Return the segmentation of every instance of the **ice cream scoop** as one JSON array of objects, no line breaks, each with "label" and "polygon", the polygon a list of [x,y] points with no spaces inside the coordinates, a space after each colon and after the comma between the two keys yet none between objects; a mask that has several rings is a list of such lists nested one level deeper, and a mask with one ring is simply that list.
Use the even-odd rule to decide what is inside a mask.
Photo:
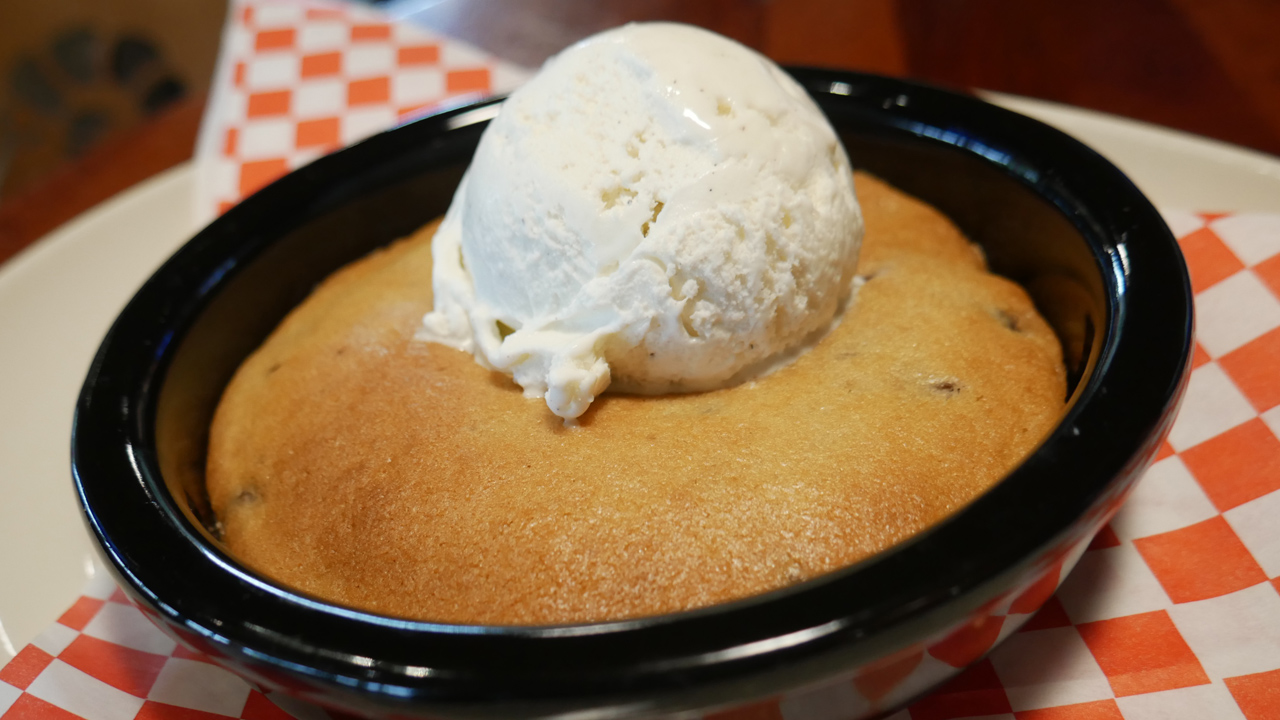
[{"label": "ice cream scoop", "polygon": [[535,77],[509,97],[487,129],[434,240],[434,310],[425,317],[420,337],[473,353],[481,364],[510,374],[529,396],[544,397],[552,413],[576,419],[605,388],[647,394],[709,390],[742,381],[784,363],[825,333],[849,298],[863,228],[847,156],[829,123],[801,87],[767,58],[735,42],[699,28],[671,23],[629,24],[586,39],[553,57]]}]

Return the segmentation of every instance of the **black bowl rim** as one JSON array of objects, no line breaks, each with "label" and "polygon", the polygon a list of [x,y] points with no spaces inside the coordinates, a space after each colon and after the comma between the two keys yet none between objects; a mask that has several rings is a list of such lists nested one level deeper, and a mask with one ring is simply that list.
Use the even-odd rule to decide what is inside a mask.
[{"label": "black bowl rim", "polygon": [[[1020,467],[970,506],[909,542],[856,565],[783,590],[711,608],[634,620],[551,627],[479,627],[408,621],[338,607],[278,587],[238,565],[191,527],[164,487],[153,447],[155,400],[177,340],[205,302],[281,228],[267,228],[231,261],[195,268],[232,231],[297,194],[371,161],[389,162],[406,136],[430,143],[466,131],[492,114],[495,99],[421,119],[329,156],[262,189],[204,229],[160,268],[131,301],[101,344],[77,405],[71,449],[75,487],[91,533],[128,590],[164,620],[197,635],[229,659],[296,678],[306,686],[338,687],[389,706],[440,708],[535,702],[562,707],[679,695],[749,679],[761,695],[822,659],[830,667],[854,643],[880,641],[882,649],[905,641],[893,631],[909,625],[937,627],[990,598],[990,589],[1034,561],[1131,480],[1167,429],[1185,378],[1191,350],[1191,291],[1178,246],[1154,208],[1121,172],[1096,153],[1058,130],[974,98],[906,81],[843,71],[788,69],[826,109],[875,114],[880,125],[953,146],[992,164],[1055,204],[1091,243],[1109,295],[1107,330],[1095,371],[1058,427]],[[252,608],[253,618],[236,617],[236,609]],[[180,576],[163,569],[188,567]]]}]

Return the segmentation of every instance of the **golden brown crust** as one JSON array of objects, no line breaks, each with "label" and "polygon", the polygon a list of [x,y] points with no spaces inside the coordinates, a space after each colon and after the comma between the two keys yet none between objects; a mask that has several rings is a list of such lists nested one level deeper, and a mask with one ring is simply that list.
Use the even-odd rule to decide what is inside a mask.
[{"label": "golden brown crust", "polygon": [[1064,375],[1059,344],[1018,285],[985,272],[981,255],[938,212],[870,177],[856,178],[868,229],[858,272],[869,278],[838,329],[795,363],[755,383],[703,394],[650,398],[605,394],[572,430],[503,376],[485,371],[463,352],[411,339],[430,302],[430,237],[433,226],[330,277],[244,364],[228,388],[212,426],[207,486],[230,550],[246,564],[290,586],[348,605],[393,615],[454,622],[498,624],[562,623],[655,614],[743,597],[848,565],[916,533],[967,503],[1016,465],[1055,424],[1063,408]]}]

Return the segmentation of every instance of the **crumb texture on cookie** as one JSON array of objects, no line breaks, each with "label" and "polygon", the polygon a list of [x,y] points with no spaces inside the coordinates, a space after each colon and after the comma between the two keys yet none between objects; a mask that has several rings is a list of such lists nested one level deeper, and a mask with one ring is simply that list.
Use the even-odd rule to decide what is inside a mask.
[{"label": "crumb texture on cookie", "polygon": [[435,225],[342,269],[318,288],[241,367],[226,391],[212,426],[207,478],[210,499],[230,551],[245,564],[286,585],[335,602],[376,612],[436,621],[487,624],[553,624],[640,616],[708,605],[767,591],[856,562],[930,526],[973,499],[1009,471],[1054,427],[1064,407],[1065,375],[1059,342],[1018,285],[987,272],[981,253],[935,210],[869,176],[856,176],[867,228],[857,273],[865,280],[839,327],[793,364],[755,382],[702,394],[650,397],[605,394],[572,429],[503,375],[483,370],[467,353],[412,338],[431,301],[431,238]]}]

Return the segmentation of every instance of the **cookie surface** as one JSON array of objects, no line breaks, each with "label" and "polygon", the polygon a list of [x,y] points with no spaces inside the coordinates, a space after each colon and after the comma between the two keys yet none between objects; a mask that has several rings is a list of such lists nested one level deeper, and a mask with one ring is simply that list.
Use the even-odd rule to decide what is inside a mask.
[{"label": "cookie surface", "polygon": [[848,565],[910,537],[965,505],[1008,472],[1054,427],[1064,407],[1065,377],[1059,343],[1019,286],[986,271],[981,254],[938,212],[872,178],[855,177],[867,227],[858,272],[866,280],[837,329],[790,365],[754,382],[708,393],[655,397],[604,394],[572,429],[503,375],[483,370],[468,354],[412,338],[431,302],[430,238],[435,225],[344,268],[327,280],[245,361],[226,391],[212,426],[207,471],[209,497],[230,551],[246,565],[286,585],[335,602],[385,614],[459,623],[546,624],[632,617],[698,607],[763,592]]}]

